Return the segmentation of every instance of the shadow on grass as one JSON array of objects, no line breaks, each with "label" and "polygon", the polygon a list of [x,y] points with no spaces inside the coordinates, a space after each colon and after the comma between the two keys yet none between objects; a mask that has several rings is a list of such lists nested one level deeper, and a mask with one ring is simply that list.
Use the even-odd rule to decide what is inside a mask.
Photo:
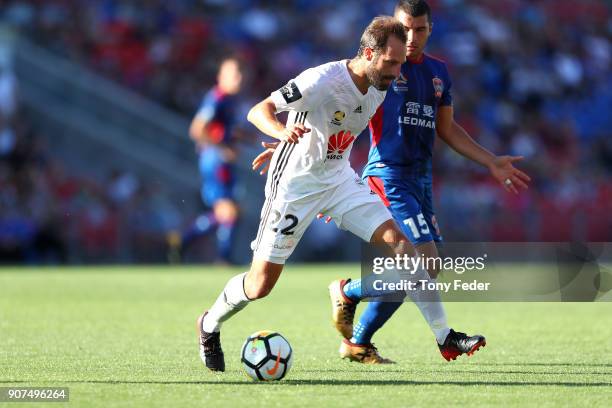
[{"label": "shadow on grass", "polygon": [[[270,385],[292,385],[297,386],[314,385],[337,386],[349,386],[353,385],[362,386],[395,386],[400,385],[423,386],[435,385],[474,386],[499,386],[503,387],[538,386],[577,387],[612,387],[612,382],[533,382],[511,381],[442,381],[388,380],[284,380],[280,382],[275,382],[229,381],[218,380],[214,381],[151,381],[145,380],[141,381],[123,380],[73,380],[63,381],[55,380],[51,382],[62,384],[102,384],[113,385],[136,384],[167,385],[229,385],[260,386],[265,384]],[[38,381],[4,380],[0,380],[0,384],[19,384],[23,383],[32,384]]]}]

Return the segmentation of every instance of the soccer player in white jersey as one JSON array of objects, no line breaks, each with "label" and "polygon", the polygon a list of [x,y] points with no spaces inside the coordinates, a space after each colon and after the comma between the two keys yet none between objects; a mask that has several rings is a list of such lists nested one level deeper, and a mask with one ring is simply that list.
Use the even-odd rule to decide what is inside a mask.
[{"label": "soccer player in white jersey", "polygon": [[[252,247],[254,254],[250,270],[229,280],[220,295],[211,308],[197,319],[200,342],[200,355],[206,366],[212,371],[224,371],[225,365],[220,339],[221,324],[252,302],[268,295],[279,278],[286,260],[292,253],[307,227],[320,211],[332,216],[340,228],[350,231],[368,242],[387,244],[398,254],[416,255],[415,250],[396,225],[387,209],[361,180],[350,166],[348,158],[353,141],[365,128],[383,100],[392,81],[397,78],[406,54],[406,36],[402,23],[391,17],[377,17],[371,22],[362,35],[357,56],[351,60],[331,62],[305,71],[250,110],[248,120],[264,133],[281,141],[272,159],[266,185],[266,200],[262,209],[260,226]],[[444,311],[439,303],[432,304],[419,299],[419,292],[410,295],[425,315],[430,324],[443,330],[447,327]],[[276,113],[289,110],[287,126],[278,121]],[[415,275],[420,279],[428,279],[427,271],[421,270]],[[374,346],[369,353],[376,353]]]}]

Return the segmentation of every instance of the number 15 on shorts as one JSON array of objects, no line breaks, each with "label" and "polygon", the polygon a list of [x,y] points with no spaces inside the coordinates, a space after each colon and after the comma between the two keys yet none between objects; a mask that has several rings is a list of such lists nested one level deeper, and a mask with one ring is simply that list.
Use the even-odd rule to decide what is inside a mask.
[{"label": "number 15 on shorts", "polygon": [[[430,235],[430,230],[424,217],[422,213],[420,213],[415,217],[411,217],[404,220],[403,223],[408,226],[415,240],[417,240],[423,235]],[[415,224],[414,218],[416,218],[418,223],[418,228],[416,222]]]}]

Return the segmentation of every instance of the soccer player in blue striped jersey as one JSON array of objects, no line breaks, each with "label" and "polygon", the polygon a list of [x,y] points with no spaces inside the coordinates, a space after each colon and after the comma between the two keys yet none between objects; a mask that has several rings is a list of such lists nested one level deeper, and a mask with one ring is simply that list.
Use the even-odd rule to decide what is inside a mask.
[{"label": "soccer player in blue striped jersey", "polygon": [[169,234],[168,241],[170,248],[169,257],[171,262],[179,262],[187,249],[202,236],[215,232],[217,240],[217,260],[223,263],[231,263],[231,253],[234,233],[239,211],[234,195],[236,176],[235,178],[234,162],[236,157],[235,144],[238,134],[235,128],[235,114],[236,96],[240,91],[243,77],[239,61],[234,58],[226,58],[220,65],[217,77],[217,84],[205,94],[199,107],[190,125],[189,134],[196,147],[199,157],[198,164],[202,180],[201,195],[204,204],[209,210],[198,216],[190,227],[181,233],[174,231]]},{"label": "soccer player in blue striped jersey", "polygon": [[[432,157],[435,135],[463,156],[488,168],[492,176],[509,192],[518,193],[517,188],[526,188],[530,178],[512,165],[522,157],[496,156],[475,142],[470,136],[454,119],[452,95],[452,82],[445,62],[423,52],[433,29],[430,7],[424,0],[404,0],[397,3],[394,16],[403,23],[408,34],[407,62],[403,64],[400,76],[391,86],[384,101],[370,122],[371,144],[368,161],[363,174],[371,189],[379,195],[406,236],[425,257],[437,257],[442,238],[434,212],[432,194]],[[352,331],[352,336],[343,340],[340,351],[342,357],[358,361],[364,350],[371,346],[371,338],[397,310],[402,303],[376,301],[369,303]],[[450,329],[437,330],[431,325],[443,358],[449,361],[464,353],[471,355],[485,341],[479,336],[468,336]],[[333,299],[340,293],[343,302],[357,303],[361,298],[360,281],[334,281],[329,289]],[[336,312],[338,330],[344,334],[351,331],[351,324],[342,323],[350,320],[351,307],[344,306],[349,316]],[[434,269],[427,271],[434,280],[440,271]]]}]

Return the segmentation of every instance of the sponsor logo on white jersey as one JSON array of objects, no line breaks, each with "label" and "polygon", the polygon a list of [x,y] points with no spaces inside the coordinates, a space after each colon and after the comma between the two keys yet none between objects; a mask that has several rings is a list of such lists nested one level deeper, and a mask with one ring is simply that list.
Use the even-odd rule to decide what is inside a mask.
[{"label": "sponsor logo on white jersey", "polygon": [[342,159],[343,155],[347,148],[351,146],[356,137],[352,135],[350,131],[341,131],[329,137],[327,152],[327,156],[326,156],[328,160],[335,160]]},{"label": "sponsor logo on white jersey", "polygon": [[336,111],[333,116],[331,123],[338,126],[341,126],[346,116],[345,112],[340,111]]}]

